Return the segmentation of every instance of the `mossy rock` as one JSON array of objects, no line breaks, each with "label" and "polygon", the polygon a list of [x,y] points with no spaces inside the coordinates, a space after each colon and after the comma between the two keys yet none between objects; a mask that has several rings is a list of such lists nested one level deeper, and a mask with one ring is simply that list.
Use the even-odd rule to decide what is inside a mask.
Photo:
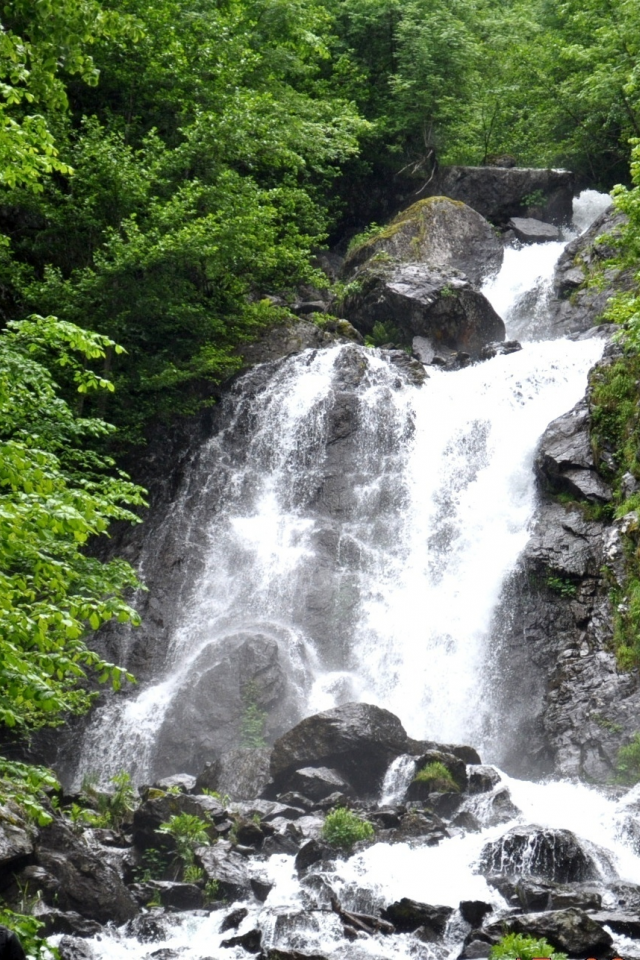
[{"label": "mossy rock", "polygon": [[479,284],[488,276],[497,272],[502,264],[503,246],[489,223],[478,213],[463,203],[444,197],[430,197],[414,204],[399,214],[387,225],[355,247],[348,255],[343,270],[345,276],[352,276],[363,264],[384,266],[395,263],[422,263],[445,274],[463,274],[474,284]]}]

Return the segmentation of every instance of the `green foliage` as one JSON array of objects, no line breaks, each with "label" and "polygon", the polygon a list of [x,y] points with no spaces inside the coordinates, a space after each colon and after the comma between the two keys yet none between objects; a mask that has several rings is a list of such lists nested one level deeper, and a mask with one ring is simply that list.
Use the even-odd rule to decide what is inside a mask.
[{"label": "green foliage", "polygon": [[544,206],[546,202],[546,198],[542,190],[539,189],[529,194],[525,195],[521,198],[521,203],[525,206],[529,207]]},{"label": "green foliage", "polygon": [[171,837],[175,845],[175,864],[183,873],[185,869],[194,866],[195,851],[197,847],[210,845],[210,840],[208,832],[209,822],[194,814],[181,813],[171,817],[169,821],[162,823],[156,832]]},{"label": "green foliage", "polygon": [[354,235],[349,242],[347,250],[347,253],[350,253],[372,240],[375,240],[386,228],[375,223],[372,223],[364,230]]},{"label": "green foliage", "polygon": [[535,960],[535,958],[548,958],[548,960],[566,960],[566,954],[555,950],[549,942],[543,938],[536,938],[522,934],[510,933],[503,936],[498,943],[491,948],[490,955],[490,960]]},{"label": "green foliage", "polygon": [[40,826],[44,826],[52,821],[52,815],[46,801],[47,793],[60,790],[60,785],[52,771],[44,767],[17,762],[0,758],[0,803],[12,802],[23,812],[26,817]]},{"label": "green foliage", "polygon": [[[119,830],[123,823],[136,808],[139,801],[130,776],[126,771],[120,771],[110,780],[111,790],[107,792],[98,790],[93,781],[86,779],[83,782],[82,792],[88,801],[96,805],[99,812],[94,825],[106,826]],[[91,815],[89,811],[85,811],[85,820],[88,813],[90,818],[85,822],[91,822]]]},{"label": "green foliage", "polygon": [[241,720],[241,735],[240,746],[247,748],[261,748],[266,746],[265,733],[267,713],[260,708],[258,702],[259,689],[255,681],[251,681],[245,685],[243,692],[243,712]]},{"label": "green foliage", "polygon": [[364,820],[352,811],[346,808],[339,807],[329,813],[326,818],[323,827],[322,836],[330,845],[344,849],[350,849],[356,842],[371,839],[374,835],[374,827],[369,821]]},{"label": "green foliage", "polygon": [[397,344],[402,342],[404,338],[398,327],[391,321],[381,322],[383,321],[376,321],[370,334],[365,337],[365,345],[373,347],[380,347],[389,343]]},{"label": "green foliage", "polygon": [[206,882],[203,890],[204,896],[206,902],[214,902],[219,899],[220,893],[219,881],[216,879],[211,879]]},{"label": "green foliage", "polygon": [[189,864],[183,868],[183,882],[196,884],[204,879],[204,869],[194,864]]},{"label": "green foliage", "polygon": [[82,364],[103,356],[113,342],[52,318],[38,318],[10,323],[0,337],[0,726],[26,728],[59,722],[60,715],[68,711],[77,713],[87,709],[94,698],[81,685],[89,671],[117,689],[128,674],[87,648],[86,635],[111,619],[138,623],[137,614],[124,599],[125,591],[139,585],[131,566],[117,559],[104,564],[83,550],[90,537],[106,533],[110,520],[139,520],[127,507],[144,503],[141,489],[131,484],[123,473],[113,475],[113,462],[91,447],[112,430],[105,422],[78,417],[58,394],[56,384],[44,363],[46,359],[69,375],[79,391],[103,388],[103,380]]},{"label": "green foliage", "polygon": [[565,599],[569,599],[575,597],[577,590],[576,585],[566,578],[551,574],[546,577],[546,585],[554,592],[558,594]]},{"label": "green foliage", "polygon": [[616,776],[619,782],[630,785],[640,782],[640,732],[636,732],[633,737],[631,742],[618,750],[616,766]]},{"label": "green foliage", "polygon": [[147,882],[153,880],[163,880],[169,867],[169,862],[166,853],[150,846],[143,852],[139,863],[134,870],[134,877],[136,882],[141,883]]},{"label": "green foliage", "polygon": [[414,782],[426,783],[431,785],[435,791],[451,791],[458,792],[459,788],[445,764],[440,761],[435,761],[427,764],[417,772],[414,778]]},{"label": "green foliage", "polygon": [[21,914],[0,905],[0,924],[14,931],[19,938],[27,957],[37,960],[58,960],[60,953],[58,949],[48,944],[47,940],[39,935],[44,927],[44,923],[33,916]]}]

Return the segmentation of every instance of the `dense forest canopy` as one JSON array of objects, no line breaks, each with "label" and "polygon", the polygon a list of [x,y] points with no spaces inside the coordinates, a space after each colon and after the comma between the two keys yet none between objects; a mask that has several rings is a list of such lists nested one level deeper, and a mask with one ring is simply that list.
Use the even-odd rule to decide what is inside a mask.
[{"label": "dense forest canopy", "polygon": [[[105,533],[112,519],[131,519],[143,496],[109,457],[143,442],[151,420],[194,411],[212,399],[216,385],[242,366],[242,345],[284,316],[299,284],[328,282],[313,265],[313,253],[354,223],[375,219],[362,199],[377,196],[397,175],[425,179],[436,163],[480,164],[507,153],[521,166],[569,166],[585,185],[606,189],[629,182],[630,140],[640,137],[640,5],[634,0],[183,0],[12,0],[0,8],[0,377],[0,727],[33,728],[87,707],[92,698],[81,685],[88,671],[119,684],[122,671],[92,655],[85,643],[88,633],[110,618],[136,620],[126,598],[137,583],[132,569],[117,560],[103,565],[84,550],[89,537]],[[638,258],[638,187],[619,195],[632,216],[623,256]],[[26,774],[5,766],[4,791]],[[637,317],[637,299],[625,300],[624,322]]]}]

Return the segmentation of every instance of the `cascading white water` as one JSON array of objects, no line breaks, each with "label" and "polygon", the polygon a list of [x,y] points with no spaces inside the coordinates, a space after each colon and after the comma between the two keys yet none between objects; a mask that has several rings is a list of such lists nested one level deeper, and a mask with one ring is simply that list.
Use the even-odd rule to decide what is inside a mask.
[{"label": "cascading white water", "polygon": [[[181,702],[191,699],[198,676],[225,657],[233,636],[259,630],[275,641],[286,664],[292,714],[305,715],[353,698],[376,703],[399,715],[411,736],[472,742],[492,756],[491,692],[485,667],[487,634],[503,582],[525,545],[535,500],[531,461],[538,438],[548,423],[573,405],[583,393],[587,371],[601,354],[601,341],[570,342],[566,339],[528,344],[524,350],[451,373],[432,368],[423,387],[398,386],[396,370],[375,351],[350,346],[299,355],[280,367],[254,409],[244,462],[233,467],[214,514],[203,518],[205,540],[200,578],[183,605],[180,626],[174,632],[163,677],[127,701],[113,703],[99,713],[84,740],[79,772],[99,769],[104,777],[126,766],[141,780],[153,774],[158,732],[163,726],[178,767],[182,760],[168,730],[182,725]],[[359,424],[348,491],[339,490],[331,519],[335,547],[329,558],[320,551],[327,517],[318,506],[327,485],[326,444],[336,397],[344,387],[341,378],[354,357],[363,374],[355,392]],[[540,244],[506,252],[505,267],[485,291],[506,317],[526,285],[547,285],[562,244]],[[207,463],[216,470],[224,437],[213,439],[201,459],[202,484],[208,484]],[[601,195],[590,192],[578,210],[592,218],[603,204]],[[177,509],[179,516],[191,510],[192,492]],[[245,415],[240,402],[234,416]]]},{"label": "cascading white water", "polygon": [[[171,643],[166,678],[99,718],[85,741],[83,764],[117,770],[135,749],[141,777],[149,767],[154,737],[203,650],[222,647],[232,631],[261,625],[289,647],[290,669],[304,713],[326,708],[344,698],[378,703],[397,713],[413,736],[472,742],[491,757],[491,692],[486,669],[488,632],[502,586],[525,544],[535,504],[532,457],[539,436],[550,421],[571,407],[583,393],[588,369],[601,356],[602,340],[527,342],[522,351],[452,373],[433,371],[423,387],[399,386],[390,365],[374,352],[345,347],[291,359],[274,376],[250,442],[249,456],[225,490],[225,510],[210,520],[204,570]],[[474,870],[482,847],[516,823],[569,828],[583,841],[604,848],[620,878],[640,883],[640,859],[624,841],[625,817],[639,790],[618,801],[584,785],[564,783],[532,784],[504,777],[496,790],[507,785],[521,814],[512,822],[453,837],[433,846],[379,843],[337,865],[330,882],[344,906],[383,905],[401,897],[455,906],[463,899],[480,899],[504,908],[501,896]],[[456,955],[467,928],[459,919],[449,927],[443,946],[426,945],[407,935],[346,943],[337,917],[323,906],[322,896],[298,881],[291,856],[274,856],[266,863],[249,862],[252,869],[267,872],[274,885],[265,904],[249,903],[239,934],[260,926],[265,944],[327,955],[336,960],[435,960]],[[339,547],[331,554],[333,581],[343,584],[337,619],[342,631],[338,647],[328,645],[313,621],[298,614],[317,572],[319,513],[312,508],[323,476],[327,421],[339,382],[337,371],[356,351],[364,372],[357,399],[361,421],[354,471],[339,524]],[[120,931],[91,942],[101,960],[141,960],[166,947],[186,960],[246,957],[242,948],[221,948],[220,915],[176,917],[164,942],[142,944]],[[529,311],[532,341],[562,243],[508,250],[503,270],[484,290],[508,322],[525,293],[536,287],[535,308]],[[395,800],[412,774],[414,760],[399,757],[386,776],[381,804]],[[584,229],[607,204],[601,196],[588,191],[576,205],[576,229]]]}]

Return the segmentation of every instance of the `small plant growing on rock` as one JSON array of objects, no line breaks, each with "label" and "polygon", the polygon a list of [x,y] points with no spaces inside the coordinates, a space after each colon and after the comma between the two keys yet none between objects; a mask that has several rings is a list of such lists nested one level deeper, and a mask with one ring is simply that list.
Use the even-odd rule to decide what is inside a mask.
[{"label": "small plant growing on rock", "polygon": [[339,807],[329,813],[326,818],[322,833],[323,839],[333,846],[345,849],[351,848],[356,842],[374,837],[374,827],[369,821],[364,820],[347,808]]},{"label": "small plant growing on rock", "polygon": [[440,761],[434,761],[426,765],[420,770],[416,774],[414,778],[415,782],[430,784],[434,791],[447,792],[459,792],[459,788],[445,764]]},{"label": "small plant growing on rock", "polygon": [[256,681],[251,681],[245,685],[243,693],[244,708],[241,723],[241,747],[257,749],[266,746],[265,733],[267,714],[260,707],[258,702],[259,694],[259,689]]},{"label": "small plant growing on rock", "polygon": [[503,936],[499,942],[491,948],[490,960],[535,960],[535,958],[548,958],[548,960],[566,960],[566,953],[556,952],[552,946],[546,939],[533,937],[515,933],[511,933]]},{"label": "small plant growing on rock", "polygon": [[640,782],[640,732],[637,731],[629,744],[620,748],[617,755],[616,774],[616,779],[620,782],[628,785],[632,785]]},{"label": "small plant growing on rock", "polygon": [[28,958],[38,960],[48,960],[52,957],[59,960],[60,954],[58,949],[48,944],[46,940],[38,935],[44,926],[43,922],[35,917],[18,913],[2,906],[0,910],[0,925],[4,926],[16,933]]},{"label": "small plant growing on rock", "polygon": [[219,881],[216,879],[211,879],[206,882],[203,892],[204,896],[206,902],[213,902],[219,899],[220,894]]},{"label": "small plant growing on rock", "polygon": [[137,883],[142,883],[154,880],[162,880],[168,868],[168,860],[166,854],[156,848],[150,847],[143,852],[140,862],[134,870],[134,878]]},{"label": "small plant growing on rock", "polygon": [[197,847],[210,845],[210,840],[207,832],[208,822],[193,814],[182,813],[172,816],[169,821],[162,823],[156,832],[173,837],[175,845],[175,856],[174,861],[179,873],[194,865],[194,855]]}]

